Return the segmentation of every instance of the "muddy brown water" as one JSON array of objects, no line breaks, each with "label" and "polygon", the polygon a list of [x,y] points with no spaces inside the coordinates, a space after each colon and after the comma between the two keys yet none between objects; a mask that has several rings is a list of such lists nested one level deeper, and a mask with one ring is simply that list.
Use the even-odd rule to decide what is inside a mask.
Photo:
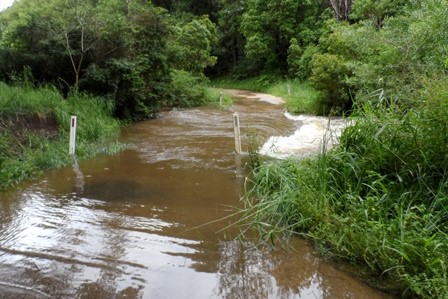
[{"label": "muddy brown water", "polygon": [[284,108],[265,96],[233,91],[237,99],[231,109],[203,108],[163,112],[159,118],[139,123],[123,130],[121,140],[131,146],[128,150],[113,156],[100,156],[71,167],[48,172],[37,181],[27,183],[0,195],[0,298],[244,298],[391,298],[369,287],[349,274],[338,270],[337,266],[319,259],[304,240],[293,240],[290,244],[294,251],[255,246],[255,242],[236,240],[236,229],[223,229],[237,219],[216,221],[234,213],[244,188],[246,158],[235,157],[232,121],[232,112],[239,111],[243,136],[251,127],[267,140],[268,136],[290,134],[298,126],[284,116]]}]

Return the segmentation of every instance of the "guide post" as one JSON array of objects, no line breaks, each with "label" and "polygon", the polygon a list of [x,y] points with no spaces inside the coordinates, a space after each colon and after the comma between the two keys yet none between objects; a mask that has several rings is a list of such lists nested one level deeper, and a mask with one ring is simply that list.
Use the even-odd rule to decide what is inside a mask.
[{"label": "guide post", "polygon": [[70,125],[70,133],[69,150],[69,154],[71,155],[75,155],[76,139],[76,131],[77,121],[76,116],[71,116]]},{"label": "guide post", "polygon": [[241,154],[241,143],[240,128],[239,117],[238,113],[234,113],[233,116],[234,129],[235,137],[235,150],[237,154]]}]

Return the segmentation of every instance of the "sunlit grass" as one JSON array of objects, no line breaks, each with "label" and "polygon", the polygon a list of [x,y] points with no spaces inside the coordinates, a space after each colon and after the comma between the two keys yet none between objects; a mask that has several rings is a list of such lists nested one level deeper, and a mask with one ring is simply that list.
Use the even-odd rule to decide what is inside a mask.
[{"label": "sunlit grass", "polygon": [[268,87],[265,92],[280,97],[285,101],[287,110],[293,114],[320,114],[318,102],[319,102],[320,96],[319,92],[310,87],[307,83],[299,82],[301,81],[292,80],[290,81],[283,81],[276,84]]},{"label": "sunlit grass", "polygon": [[23,113],[32,112],[38,115],[44,115],[52,112],[52,111],[60,109],[65,106],[64,100],[56,90],[52,88],[44,88],[37,90],[27,86],[23,87],[9,86],[2,82],[0,82],[0,110],[2,115],[9,115]]}]

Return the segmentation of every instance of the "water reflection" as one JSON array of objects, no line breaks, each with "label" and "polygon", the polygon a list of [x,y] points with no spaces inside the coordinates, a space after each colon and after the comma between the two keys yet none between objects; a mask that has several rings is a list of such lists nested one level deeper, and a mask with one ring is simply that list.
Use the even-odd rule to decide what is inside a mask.
[{"label": "water reflection", "polygon": [[[100,156],[92,160],[76,163],[71,167],[46,173],[42,180],[24,185],[13,191],[0,195],[0,298],[242,298],[387,298],[374,290],[316,258],[303,241],[297,240],[292,245],[295,252],[256,246],[254,242],[235,240],[236,229],[222,229],[237,220],[229,216],[234,212],[243,191],[246,157],[234,157],[231,111],[204,108],[189,110],[177,110],[165,113],[158,119],[137,124],[123,131],[123,140],[131,145],[130,149],[115,156]],[[237,102],[233,109],[239,111],[244,133],[249,124],[264,137],[286,134],[294,130],[294,123],[285,118],[282,107],[271,103],[274,99],[264,97],[262,103],[255,94],[250,98]]]}]

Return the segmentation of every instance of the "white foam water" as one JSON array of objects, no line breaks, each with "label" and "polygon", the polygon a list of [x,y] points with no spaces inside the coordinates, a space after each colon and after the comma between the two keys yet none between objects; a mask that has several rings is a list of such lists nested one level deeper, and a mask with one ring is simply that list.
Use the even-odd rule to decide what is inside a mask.
[{"label": "white foam water", "polygon": [[276,158],[283,159],[293,156],[294,157],[302,157],[312,154],[316,154],[322,151],[324,147],[328,149],[336,145],[343,130],[347,126],[347,121],[342,118],[333,118],[303,115],[294,116],[288,113],[285,113],[285,117],[297,123],[298,128],[291,136],[273,136],[264,144],[260,150],[260,154]]}]

